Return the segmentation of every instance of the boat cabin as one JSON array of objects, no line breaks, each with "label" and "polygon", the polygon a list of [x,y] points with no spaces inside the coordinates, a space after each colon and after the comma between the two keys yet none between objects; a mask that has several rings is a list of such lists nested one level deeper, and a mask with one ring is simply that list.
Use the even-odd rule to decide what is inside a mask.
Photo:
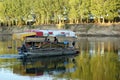
[{"label": "boat cabin", "polygon": [[[70,47],[70,41],[62,37],[50,37],[44,36],[46,37],[26,37],[25,41],[24,41],[26,45],[27,48],[31,48],[31,47],[35,49],[44,48],[66,48]],[[58,40],[58,42],[55,42],[54,39],[55,38],[59,39]]]}]

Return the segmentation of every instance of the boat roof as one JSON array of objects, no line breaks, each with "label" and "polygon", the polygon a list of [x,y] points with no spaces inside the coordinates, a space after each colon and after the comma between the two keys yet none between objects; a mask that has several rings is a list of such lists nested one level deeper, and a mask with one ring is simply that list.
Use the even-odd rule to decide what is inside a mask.
[{"label": "boat roof", "polygon": [[[74,32],[70,30],[43,30],[35,29],[31,29],[33,30],[29,30],[21,33],[14,33],[12,37],[14,38],[12,39],[16,39],[23,40],[27,37],[31,36],[36,36],[42,38],[49,37],[47,36],[56,37],[69,37],[76,38],[75,32]],[[34,37],[34,38],[35,38],[36,37]]]},{"label": "boat roof", "polygon": [[36,36],[54,36],[52,37],[58,36],[71,37],[78,37],[74,34],[76,33],[70,30],[46,30],[34,29],[30,29],[32,30],[27,30],[27,32],[36,32]]},{"label": "boat roof", "polygon": [[17,39],[20,40],[24,40],[25,37],[31,36],[35,36],[37,34],[34,32],[24,32],[20,33],[14,33],[12,36],[13,40]]}]

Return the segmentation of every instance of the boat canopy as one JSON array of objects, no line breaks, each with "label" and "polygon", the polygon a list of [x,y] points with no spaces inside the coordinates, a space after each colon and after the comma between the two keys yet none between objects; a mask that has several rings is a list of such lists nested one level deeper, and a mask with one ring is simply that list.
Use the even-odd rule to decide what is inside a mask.
[{"label": "boat canopy", "polygon": [[54,36],[52,37],[57,36],[55,37],[59,36],[70,37],[74,37],[74,38],[78,37],[74,34],[76,33],[70,30],[42,30],[32,29],[34,30],[29,30],[25,32],[36,32],[36,36]]},{"label": "boat canopy", "polygon": [[20,33],[14,33],[12,37],[14,41],[14,39],[16,39],[20,40],[24,40],[25,37],[32,36],[36,36],[36,32],[24,32]]},{"label": "boat canopy", "polygon": [[76,37],[75,32],[68,30],[45,30],[31,29],[33,30],[28,30],[21,33],[14,33],[13,36],[13,41],[15,39],[24,40],[25,38],[26,37],[31,36],[44,37],[49,37],[47,36],[51,37],[49,36],[54,37],[56,37],[54,36],[59,37],[69,37],[76,38],[77,36]]},{"label": "boat canopy", "polygon": [[35,32],[36,34],[36,36],[44,36],[43,33],[44,32],[39,30],[33,29],[32,30],[24,31],[27,32]]}]

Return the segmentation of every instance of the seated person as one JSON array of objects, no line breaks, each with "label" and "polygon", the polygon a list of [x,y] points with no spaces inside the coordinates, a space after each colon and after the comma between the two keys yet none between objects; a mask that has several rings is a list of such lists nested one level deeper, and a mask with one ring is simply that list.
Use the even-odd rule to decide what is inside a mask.
[{"label": "seated person", "polygon": [[50,43],[50,39],[48,39],[47,42]]},{"label": "seated person", "polygon": [[27,52],[27,49],[25,44],[23,44],[21,48],[21,52]]},{"label": "seated person", "polygon": [[54,43],[58,43],[58,40],[55,36],[54,39]]}]

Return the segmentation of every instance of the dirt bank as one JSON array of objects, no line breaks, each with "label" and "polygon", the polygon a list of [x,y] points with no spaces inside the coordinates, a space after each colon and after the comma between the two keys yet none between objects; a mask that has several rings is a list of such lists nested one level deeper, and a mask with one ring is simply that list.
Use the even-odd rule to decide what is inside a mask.
[{"label": "dirt bank", "polygon": [[47,25],[33,26],[28,26],[16,27],[12,27],[6,30],[5,29],[3,33],[10,32],[8,33],[22,32],[26,30],[33,29],[64,29],[71,30],[75,31],[78,36],[80,35],[81,36],[120,36],[120,23],[116,23],[112,24],[113,23],[109,24],[111,23],[101,24],[92,24],[94,23],[87,24],[83,23],[85,24],[68,24],[62,25],[60,28],[59,25],[53,25],[55,24],[51,25]]},{"label": "dirt bank", "polygon": [[117,24],[79,24],[71,26],[71,30],[75,31],[77,35],[84,36],[120,36],[120,23],[115,23]]}]

